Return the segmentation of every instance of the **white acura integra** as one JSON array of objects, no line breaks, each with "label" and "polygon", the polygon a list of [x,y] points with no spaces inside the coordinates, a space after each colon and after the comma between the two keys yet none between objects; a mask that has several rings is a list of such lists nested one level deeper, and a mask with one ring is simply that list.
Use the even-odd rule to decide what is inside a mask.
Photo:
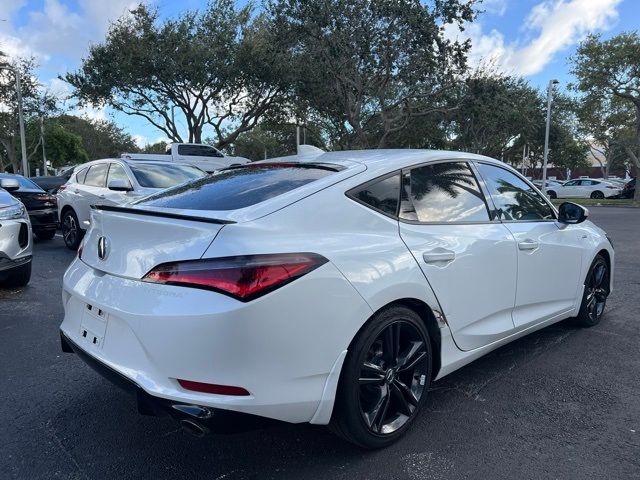
[{"label": "white acura integra", "polygon": [[566,202],[557,211],[525,178],[499,161],[467,153],[417,150],[384,150],[325,153],[307,148],[305,154],[239,166],[162,192],[125,207],[97,207],[79,255],[65,274],[63,300],[66,314],[61,328],[63,350],[73,351],[106,376],[136,393],[140,413],[168,413],[194,432],[223,429],[247,417],[330,425],[336,434],[367,448],[383,447],[404,434],[425,402],[430,382],[523,335],[571,316],[584,327],[599,323],[612,285],[614,250],[604,232],[587,220],[585,208]]}]

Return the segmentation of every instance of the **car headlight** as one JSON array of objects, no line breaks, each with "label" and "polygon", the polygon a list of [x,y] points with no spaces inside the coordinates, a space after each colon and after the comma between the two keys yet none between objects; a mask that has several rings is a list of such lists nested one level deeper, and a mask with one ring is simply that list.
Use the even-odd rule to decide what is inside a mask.
[{"label": "car headlight", "polygon": [[26,211],[24,205],[20,204],[15,204],[17,205],[12,205],[8,207],[0,208],[0,220],[6,220],[17,219],[25,217]]}]

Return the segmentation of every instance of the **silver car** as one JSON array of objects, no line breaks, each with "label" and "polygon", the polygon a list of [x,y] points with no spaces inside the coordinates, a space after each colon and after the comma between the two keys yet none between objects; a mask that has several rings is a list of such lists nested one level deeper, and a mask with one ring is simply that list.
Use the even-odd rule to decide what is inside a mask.
[{"label": "silver car", "polygon": [[0,286],[18,287],[28,284],[31,274],[32,248],[32,230],[28,214],[24,205],[9,193],[20,188],[17,181],[13,179],[1,179],[0,184]]}]

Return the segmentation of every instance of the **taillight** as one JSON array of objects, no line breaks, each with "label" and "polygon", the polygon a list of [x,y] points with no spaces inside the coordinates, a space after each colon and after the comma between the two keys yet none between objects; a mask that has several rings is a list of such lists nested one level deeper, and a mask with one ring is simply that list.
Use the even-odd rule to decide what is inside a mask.
[{"label": "taillight", "polygon": [[212,384],[204,383],[180,379],[177,380],[181,387],[187,390],[221,395],[236,396],[249,396],[250,394],[247,390],[241,387],[224,385]]},{"label": "taillight", "polygon": [[206,289],[219,292],[245,302],[252,300],[273,291],[310,272],[327,262],[326,258],[313,253],[274,254],[239,256],[177,262],[161,264],[153,269],[143,277],[144,281],[158,283]]}]

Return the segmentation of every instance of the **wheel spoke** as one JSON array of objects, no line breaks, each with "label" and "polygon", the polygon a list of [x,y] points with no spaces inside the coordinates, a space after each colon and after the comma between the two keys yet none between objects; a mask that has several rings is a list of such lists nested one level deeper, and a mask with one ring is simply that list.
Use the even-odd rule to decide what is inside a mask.
[{"label": "wheel spoke", "polygon": [[373,407],[369,412],[365,412],[364,416],[367,424],[371,429],[377,430],[378,424],[380,420],[379,418],[384,412],[386,415],[386,410],[388,407],[388,388],[382,386],[380,389],[381,394],[379,398]]},{"label": "wheel spoke", "polygon": [[607,293],[605,289],[603,288],[599,288],[594,291],[594,295],[597,301],[601,302],[605,301],[607,297]]},{"label": "wheel spoke", "polygon": [[377,432],[381,433],[382,429],[384,425],[384,421],[386,418],[389,407],[390,401],[390,393],[387,387],[386,392],[382,398],[382,404],[379,409],[375,413],[372,426]]},{"label": "wheel spoke", "polygon": [[400,356],[398,360],[399,372],[403,372],[411,369],[426,356],[426,351],[423,351],[424,343],[420,341],[414,341],[406,351]]},{"label": "wheel spoke", "polygon": [[369,374],[378,375],[382,377],[384,376],[385,372],[381,367],[373,363],[366,361],[365,361],[362,366],[362,371],[369,373]]},{"label": "wheel spoke", "polygon": [[383,354],[388,367],[396,365],[400,347],[400,322],[395,322],[387,327],[384,332],[384,341]]},{"label": "wheel spoke", "polygon": [[394,383],[409,403],[415,407],[417,407],[419,400],[415,396],[411,389],[404,383],[397,378]]},{"label": "wheel spoke", "polygon": [[400,411],[407,416],[411,416],[413,410],[410,404],[398,385],[395,381],[392,386],[392,392],[397,400],[400,407]]},{"label": "wheel spoke", "polygon": [[595,287],[599,287],[601,285],[604,278],[605,273],[606,269],[605,269],[604,265],[600,264],[596,266],[596,269],[594,269],[594,282],[593,286]]},{"label": "wheel spoke", "polygon": [[376,376],[374,377],[360,377],[358,381],[360,385],[381,384],[384,380],[384,376]]}]

